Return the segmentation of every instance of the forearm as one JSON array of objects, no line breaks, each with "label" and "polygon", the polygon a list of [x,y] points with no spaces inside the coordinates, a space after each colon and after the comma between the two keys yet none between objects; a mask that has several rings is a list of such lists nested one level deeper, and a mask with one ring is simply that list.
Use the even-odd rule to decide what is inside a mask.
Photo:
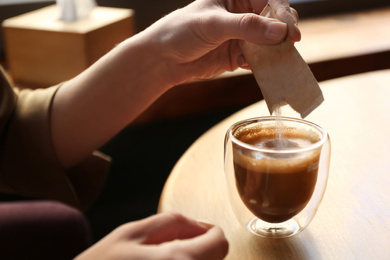
[{"label": "forearm", "polygon": [[154,45],[144,41],[148,37],[142,37],[138,35],[122,43],[80,75],[61,86],[53,100],[51,119],[53,141],[55,150],[62,164],[67,167],[74,165],[91,153],[91,151],[100,147],[139,115],[154,101],[171,86],[165,72],[165,66],[154,49]]}]

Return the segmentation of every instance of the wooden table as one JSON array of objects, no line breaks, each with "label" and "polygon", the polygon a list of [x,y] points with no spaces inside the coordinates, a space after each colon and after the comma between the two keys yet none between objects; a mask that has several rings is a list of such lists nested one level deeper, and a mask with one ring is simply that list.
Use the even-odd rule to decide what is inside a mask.
[{"label": "wooden table", "polygon": [[253,259],[390,259],[390,84],[390,69],[331,80],[320,83],[326,101],[306,119],[322,126],[328,131],[332,142],[332,153],[329,182],[322,204],[310,225],[301,233],[291,238],[283,239],[267,239],[254,236],[242,227],[235,218],[228,201],[223,166],[223,145],[225,132],[231,124],[246,118],[269,115],[265,102],[261,101],[244,109],[222,121],[204,134],[188,149],[173,169],[164,187],[159,206],[159,212],[176,211],[193,218],[207,221],[221,226],[230,244],[229,254],[226,259],[248,260]]}]

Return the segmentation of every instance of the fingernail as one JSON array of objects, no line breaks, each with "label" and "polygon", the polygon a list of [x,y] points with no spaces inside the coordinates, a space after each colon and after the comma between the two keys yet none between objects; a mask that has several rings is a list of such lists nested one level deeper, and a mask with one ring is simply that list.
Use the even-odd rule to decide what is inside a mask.
[{"label": "fingernail", "polygon": [[214,227],[214,225],[210,223],[206,222],[202,220],[203,221],[197,221],[198,225],[206,229],[210,229],[210,228]]},{"label": "fingernail", "polygon": [[248,64],[244,56],[242,54],[238,56],[237,61],[237,65],[240,67],[247,66]]},{"label": "fingernail", "polygon": [[299,28],[297,24],[294,24],[294,28],[295,30],[291,35],[293,42],[296,42],[301,40],[301,33]]},{"label": "fingernail", "polygon": [[298,24],[294,24],[294,27],[297,33],[300,34],[300,30]]},{"label": "fingernail", "polygon": [[269,23],[267,28],[265,32],[265,37],[270,40],[276,41],[284,39],[286,35],[287,31],[287,24],[280,22],[273,22]]}]

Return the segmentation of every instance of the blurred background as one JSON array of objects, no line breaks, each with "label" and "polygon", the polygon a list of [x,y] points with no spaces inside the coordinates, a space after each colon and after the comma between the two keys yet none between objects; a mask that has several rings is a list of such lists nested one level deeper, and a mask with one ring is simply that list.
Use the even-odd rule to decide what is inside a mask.
[{"label": "blurred background", "polygon": [[[236,75],[227,75],[214,80],[188,84],[172,90],[159,100],[134,123],[130,125],[104,146],[101,150],[112,157],[113,161],[108,180],[98,200],[87,213],[96,241],[122,223],[146,217],[156,213],[160,195],[165,181],[178,159],[195,140],[211,127],[236,111],[263,98],[253,77],[248,73],[240,73]],[[341,15],[350,23],[354,21],[354,13],[361,15],[367,12],[371,13],[377,10],[388,10],[390,1],[385,0],[298,0],[291,0],[291,5],[298,10],[302,22],[309,25],[312,21],[317,23],[323,18],[323,23],[330,22],[326,18]],[[377,69],[390,67],[389,49],[381,49],[376,51],[356,53],[350,56],[319,60],[315,60],[309,64],[318,80],[322,80]],[[133,9],[135,13],[135,31],[139,32],[166,14],[191,2],[190,0],[98,0],[97,5],[102,6]],[[21,0],[0,0],[0,21],[56,3],[55,1]],[[0,39],[0,61],[7,69],[7,57],[5,51],[3,35]],[[1,194],[1,200],[10,200],[19,198]]]},{"label": "blurred background", "polygon": [[[136,30],[138,31],[142,30],[166,14],[176,9],[184,6],[193,1],[190,0],[166,0],[162,1],[156,0],[97,0],[97,5],[104,6],[126,8],[134,9],[136,12]],[[367,10],[385,6],[390,6],[390,2],[386,0],[372,0],[368,1],[362,0],[290,0],[291,6],[298,10],[300,17],[304,18],[322,15],[326,15],[338,13],[349,12],[359,10]],[[0,22],[8,18],[49,5],[55,4],[55,0],[0,0]],[[3,47],[0,43],[0,49],[3,54]]]}]

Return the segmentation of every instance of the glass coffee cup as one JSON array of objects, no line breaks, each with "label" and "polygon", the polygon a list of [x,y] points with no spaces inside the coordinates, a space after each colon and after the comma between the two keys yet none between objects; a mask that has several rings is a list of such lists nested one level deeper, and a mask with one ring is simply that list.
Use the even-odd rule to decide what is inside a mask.
[{"label": "glass coffee cup", "polygon": [[325,130],[319,126],[308,121],[294,118],[269,116],[250,119],[236,123],[228,129],[225,139],[225,171],[230,203],[238,221],[251,232],[262,237],[280,238],[293,236],[306,228],[315,215],[325,192],[329,171],[330,153],[331,149],[329,136]]}]

